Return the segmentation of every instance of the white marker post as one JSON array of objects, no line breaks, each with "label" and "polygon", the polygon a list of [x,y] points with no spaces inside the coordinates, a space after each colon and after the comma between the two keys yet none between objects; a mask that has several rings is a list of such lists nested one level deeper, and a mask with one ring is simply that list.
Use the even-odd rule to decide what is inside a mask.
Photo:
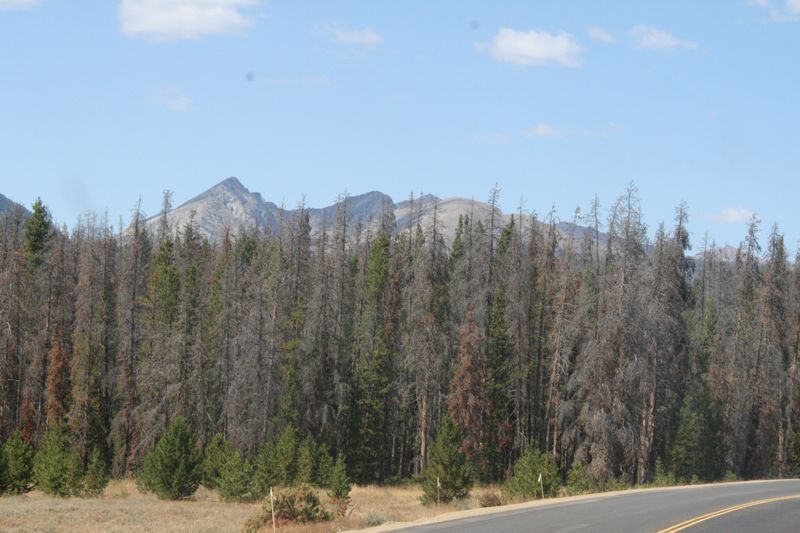
[{"label": "white marker post", "polygon": [[538,481],[539,482],[542,495],[543,500],[544,498],[543,483],[542,474],[540,473],[539,472]]},{"label": "white marker post", "polygon": [[274,533],[276,530],[276,525],[274,509],[274,496],[272,487],[270,487],[271,512],[272,517],[273,531]]},{"label": "white marker post", "polygon": [[441,485],[439,476],[437,476],[437,508],[439,507],[440,501],[440,493]]}]

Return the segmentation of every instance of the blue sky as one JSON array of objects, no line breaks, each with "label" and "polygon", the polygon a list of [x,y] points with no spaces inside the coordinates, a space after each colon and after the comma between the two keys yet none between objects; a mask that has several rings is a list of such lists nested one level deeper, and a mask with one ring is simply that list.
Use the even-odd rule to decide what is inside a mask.
[{"label": "blue sky", "polygon": [[648,226],[672,221],[675,205],[687,201],[696,248],[706,231],[720,243],[739,244],[751,213],[759,213],[765,231],[778,221],[793,249],[800,238],[800,219],[796,215],[800,161],[800,0],[650,1],[415,1],[393,2],[226,0],[86,0],[79,3],[59,0],[0,0],[0,193],[28,204],[41,195],[59,221],[72,225],[83,211],[108,209],[112,222],[126,216],[140,195],[146,212],[157,213],[162,189],[171,189],[178,204],[231,175],[269,200],[293,206],[303,195],[312,207],[331,204],[339,192],[384,191],[399,201],[412,191],[485,200],[494,182],[500,183],[502,207],[547,212],[553,204],[567,220],[576,206],[587,207],[596,192],[605,208],[633,181],[639,189]]}]

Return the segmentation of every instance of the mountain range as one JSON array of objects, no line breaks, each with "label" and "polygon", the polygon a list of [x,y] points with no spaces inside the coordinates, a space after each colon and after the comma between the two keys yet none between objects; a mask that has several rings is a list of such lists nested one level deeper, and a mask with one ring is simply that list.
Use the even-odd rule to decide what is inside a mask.
[{"label": "mountain range", "polygon": [[[220,238],[227,229],[234,233],[243,227],[265,227],[275,230],[280,227],[282,221],[289,220],[298,210],[284,208],[264,199],[260,193],[250,191],[234,176],[219,183],[203,193],[168,211],[166,224],[173,229],[179,229],[192,222],[200,234],[212,240]],[[448,198],[440,199],[430,194],[414,199],[413,211],[418,210],[421,224],[424,228],[430,228],[435,212],[440,230],[448,242],[452,240],[457,227],[459,215],[466,214],[481,220],[487,219],[492,209],[488,203],[462,198]],[[354,231],[358,224],[376,225],[387,209],[393,212],[397,229],[407,228],[413,212],[410,200],[396,202],[389,196],[376,190],[366,193],[347,197],[346,211],[350,228]],[[322,208],[307,208],[312,235],[318,234],[324,224],[332,225],[343,200]],[[157,230],[161,222],[161,216],[157,215],[147,219],[146,224],[153,231]],[[499,225],[506,223],[511,215],[497,211]],[[566,233],[572,225],[564,223],[559,225],[559,232]],[[577,227],[576,238],[586,228]]]},{"label": "mountain range", "polygon": [[[243,228],[268,228],[276,232],[284,221],[291,221],[298,209],[287,209],[263,198],[259,192],[250,191],[235,177],[230,177],[167,212],[167,225],[173,230],[180,230],[191,222],[200,234],[212,241],[219,240],[227,229],[235,234]],[[447,242],[452,242],[460,215],[469,215],[478,220],[487,220],[492,209],[488,203],[459,197],[441,198],[431,195],[425,195],[414,199],[413,210],[410,200],[396,202],[386,194],[375,190],[367,193],[346,197],[346,211],[351,235],[355,235],[359,224],[376,226],[388,209],[394,215],[396,227],[401,231],[408,227],[412,216],[418,212],[421,224],[426,230],[431,227],[435,211],[439,229]],[[312,237],[318,233],[324,224],[333,225],[337,212],[341,206],[343,199],[331,205],[319,208],[304,207],[308,211]],[[564,244],[566,238],[573,230],[576,244],[594,229],[561,221],[557,226],[560,244]],[[737,247],[726,246],[716,250],[717,257],[727,262],[735,262]],[[0,216],[17,206],[29,213],[23,206],[0,194]],[[146,218],[145,225],[156,234],[161,223],[161,214]],[[512,215],[497,210],[498,224],[505,224]],[[527,225],[531,221],[529,215],[522,214],[523,223]],[[602,246],[608,236],[601,232],[599,236]],[[701,251],[692,257],[701,262],[703,255]]]},{"label": "mountain range", "polygon": [[11,200],[2,194],[0,194],[0,216],[10,211],[16,207],[22,209],[23,213],[28,214],[30,213],[25,207],[18,203]]},{"label": "mountain range", "polygon": [[[168,212],[167,223],[173,230],[182,228],[192,220],[200,234],[213,241],[220,238],[228,228],[234,234],[243,227],[257,227],[277,230],[283,221],[290,221],[298,209],[287,209],[264,199],[260,193],[250,191],[236,177],[230,177]],[[448,243],[452,242],[460,215],[469,215],[477,220],[487,220],[491,211],[489,203],[460,197],[439,198],[429,194],[414,199],[413,211],[419,211],[420,223],[425,229],[429,229],[432,223],[435,209],[439,229]],[[410,200],[396,202],[387,194],[377,191],[347,197],[346,211],[351,234],[355,234],[358,223],[376,226],[386,210],[392,210],[396,226],[401,231],[407,228],[413,212]],[[304,207],[308,211],[312,237],[316,235],[324,224],[333,225],[340,202],[321,208]],[[559,247],[564,246],[571,230],[577,247],[587,232],[594,232],[592,228],[561,221],[556,227],[559,234]],[[725,262],[735,262],[738,248],[727,245],[716,250],[715,255]],[[157,231],[161,216],[157,215],[147,219],[146,224],[153,232]],[[499,225],[507,223],[512,214],[497,211]],[[704,254],[700,251],[691,256],[698,262],[702,262]],[[607,234],[600,232],[599,237],[601,246],[605,246]],[[530,224],[530,215],[522,214],[523,224]]]}]

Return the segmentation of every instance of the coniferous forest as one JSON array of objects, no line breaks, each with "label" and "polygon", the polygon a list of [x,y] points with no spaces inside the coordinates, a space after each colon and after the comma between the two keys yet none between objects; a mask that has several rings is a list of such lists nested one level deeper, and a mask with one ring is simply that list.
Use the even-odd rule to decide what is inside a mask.
[{"label": "coniferous forest", "polygon": [[664,471],[678,480],[783,477],[799,466],[797,361],[800,343],[800,262],[790,259],[778,226],[763,229],[754,217],[734,257],[726,257],[710,241],[690,242],[687,209],[679,205],[672,220],[656,228],[645,227],[634,187],[604,210],[595,202],[570,225],[558,225],[555,216],[514,216],[502,223],[494,208],[486,218],[461,215],[453,240],[447,239],[435,215],[427,225],[412,217],[406,227],[397,227],[390,210],[379,220],[356,222],[348,216],[346,200],[320,230],[313,233],[303,207],[277,229],[233,228],[222,238],[209,243],[192,225],[168,227],[167,218],[150,232],[138,207],[121,233],[101,217],[89,215],[74,228],[57,227],[41,201],[29,216],[14,210],[0,219],[0,443],[18,434],[34,449],[42,448],[47,427],[59,427],[82,467],[104,461],[111,476],[134,474],[172,420],[184,420],[199,449],[206,449],[219,433],[239,452],[237,461],[255,461],[264,447],[279,447],[282,434],[342,458],[348,476],[357,483],[381,483],[423,477],[440,427],[458,438],[475,480],[490,482],[506,479],[514,462],[530,449],[552,459],[562,480],[577,464],[596,482],[646,483]]}]

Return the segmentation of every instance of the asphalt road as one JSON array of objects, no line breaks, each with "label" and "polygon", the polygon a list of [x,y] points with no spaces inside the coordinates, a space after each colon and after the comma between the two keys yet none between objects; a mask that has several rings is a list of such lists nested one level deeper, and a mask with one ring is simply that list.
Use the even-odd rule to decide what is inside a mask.
[{"label": "asphalt road", "polygon": [[697,533],[721,532],[800,533],[800,480],[782,480],[615,493],[582,500],[566,502],[463,519],[417,526],[402,531],[477,533],[502,532],[663,532],[675,533],[682,531]]}]

